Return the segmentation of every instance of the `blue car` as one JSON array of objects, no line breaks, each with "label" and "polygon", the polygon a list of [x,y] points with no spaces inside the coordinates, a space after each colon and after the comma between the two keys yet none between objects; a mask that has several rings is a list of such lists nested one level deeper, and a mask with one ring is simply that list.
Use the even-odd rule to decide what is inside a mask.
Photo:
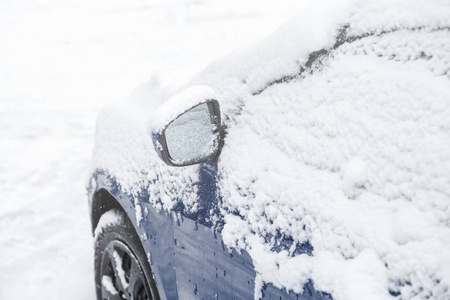
[{"label": "blue car", "polygon": [[152,81],[140,87],[125,101],[108,105],[99,115],[90,181],[88,187],[92,226],[95,245],[95,278],[97,299],[430,299],[450,299],[449,227],[450,213],[448,208],[450,189],[448,174],[450,167],[449,119],[450,71],[450,6],[445,0],[424,4],[420,1],[315,3],[258,44],[241,49],[213,62],[181,88],[166,88]]}]

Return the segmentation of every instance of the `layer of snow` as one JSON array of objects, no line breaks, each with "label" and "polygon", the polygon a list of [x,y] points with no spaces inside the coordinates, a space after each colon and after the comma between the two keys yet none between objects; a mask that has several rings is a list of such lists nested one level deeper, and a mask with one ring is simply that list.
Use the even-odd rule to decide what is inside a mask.
[{"label": "layer of snow", "polygon": [[[197,1],[125,0],[0,0],[0,258],[0,299],[95,299],[93,265],[92,235],[85,187],[93,146],[96,114],[106,102],[124,98],[141,82],[145,82],[134,94],[139,101],[149,103],[153,98],[156,105],[165,99],[163,90],[175,91],[191,78],[191,74],[217,56],[228,52],[250,39],[259,38],[283,22],[293,11],[304,4],[291,0],[280,1],[270,0],[257,1],[219,0]],[[150,97],[142,99],[139,95],[150,88]],[[148,173],[148,179],[157,175]],[[155,89],[156,84],[164,90]]]},{"label": "layer of snow", "polygon": [[[228,132],[219,162],[223,214],[226,222],[222,235],[227,246],[248,250],[253,259],[257,273],[256,297],[265,282],[300,292],[305,282],[312,279],[317,289],[331,293],[335,299],[391,299],[398,293],[397,299],[446,299],[450,297],[450,151],[450,2],[441,0],[427,1],[318,1],[259,43],[238,50],[213,62],[186,85],[207,85],[213,88],[222,107]],[[196,191],[192,184],[198,180],[198,167],[168,168],[156,156],[146,127],[157,104],[175,94],[183,85],[173,89],[154,86],[135,91],[132,101],[111,104],[100,114],[93,168],[104,168],[116,177],[124,190],[132,194],[149,187],[150,200],[157,208],[169,210],[180,200],[188,210],[196,210]],[[270,251],[278,241],[270,238],[280,232],[294,239],[293,247],[278,252]],[[295,254],[295,245],[310,241],[314,249],[312,256]],[[265,88],[267,84],[284,77],[296,75],[305,70],[301,77]],[[310,54],[322,50],[329,52],[309,66]],[[151,100],[157,94],[160,102]]]},{"label": "layer of snow", "polygon": [[103,214],[100,218],[96,227],[94,231],[94,241],[97,240],[98,236],[102,232],[104,228],[118,224],[123,221],[123,216],[116,210],[110,210]]},{"label": "layer of snow", "polygon": [[211,87],[199,85],[197,86],[191,86],[181,91],[168,99],[158,107],[156,111],[152,113],[152,117],[150,120],[150,127],[156,131],[161,130],[181,114],[193,107],[208,100],[211,100],[216,98],[214,91]]},{"label": "layer of snow", "polygon": [[[432,4],[435,15],[428,8],[418,13],[421,3],[399,2],[397,9],[392,3],[381,11],[394,10],[399,16],[388,21],[371,13],[366,20],[360,11],[352,12],[340,22],[350,24],[349,36],[363,28],[372,32],[380,23],[380,31],[393,31],[347,43],[330,53],[330,57],[313,67],[314,73],[285,84],[274,85],[256,97],[242,93],[238,103],[243,103],[239,116],[228,127],[228,133],[219,164],[221,168],[221,186],[225,211],[238,211],[245,221],[235,217],[228,217],[223,233],[227,244],[248,250],[263,281],[298,291],[311,278],[317,288],[331,293],[335,299],[388,299],[394,297],[388,292],[401,293],[401,299],[450,298],[450,227],[450,180],[448,175],[450,168],[450,83],[450,5],[441,1],[439,9]],[[270,250],[276,241],[265,242],[265,237],[276,236],[279,231],[300,243],[309,240],[314,248],[313,256],[301,255],[293,257],[288,249],[277,254]],[[248,83],[246,88],[256,92],[262,83],[270,81],[262,77]],[[225,79],[222,84],[212,85],[226,96],[230,83]],[[356,6],[364,12],[373,4],[365,3]],[[326,49],[335,42],[331,41],[315,50]],[[292,70],[286,69],[284,75],[290,75]],[[291,27],[294,40],[296,27]]]},{"label": "layer of snow", "polygon": [[113,257],[115,261],[115,264],[116,270],[122,285],[124,289],[127,289],[129,285],[125,277],[125,272],[122,267],[123,263],[122,258],[117,251],[114,251],[113,253]]},{"label": "layer of snow", "polygon": [[113,284],[111,276],[103,275],[102,280],[102,284],[109,293],[111,293],[111,295],[115,295],[119,293],[118,292],[115,288]]},{"label": "layer of snow", "polygon": [[[229,131],[219,164],[222,168],[222,190],[226,199],[225,206],[230,211],[237,211],[248,219],[248,235],[245,235],[246,245],[265,281],[298,290],[307,279],[312,278],[317,287],[332,293],[336,299],[361,299],[362,294],[368,299],[389,298],[388,289],[401,291],[403,298],[409,299],[416,295],[422,299],[431,293],[438,298],[448,297],[448,273],[450,260],[447,254],[450,247],[449,210],[450,129],[448,96],[450,92],[448,78],[418,69],[412,73],[411,65],[391,62],[386,58],[355,56],[353,52],[337,53],[323,70],[293,83],[274,86],[258,96],[244,99],[246,104],[234,127],[229,126]],[[314,248],[314,257],[301,255],[291,259],[288,252],[272,254],[262,238],[269,234],[276,235],[278,231],[293,236],[295,241],[302,242],[309,240]],[[239,218],[228,220],[224,234],[234,236],[235,232],[227,227],[238,228],[241,236],[244,225]],[[403,38],[413,38],[410,33]]]}]

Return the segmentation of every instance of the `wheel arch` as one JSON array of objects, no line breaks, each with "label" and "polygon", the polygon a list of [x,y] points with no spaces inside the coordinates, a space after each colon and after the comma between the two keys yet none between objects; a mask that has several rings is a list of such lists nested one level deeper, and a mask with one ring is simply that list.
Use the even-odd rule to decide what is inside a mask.
[{"label": "wheel arch", "polygon": [[92,234],[97,226],[101,216],[106,212],[112,209],[117,209],[124,213],[125,217],[128,215],[120,203],[109,191],[104,188],[102,188],[95,192],[92,198],[91,211],[91,216]]},{"label": "wheel arch", "polygon": [[[133,212],[135,208],[131,196],[121,192],[119,186],[113,177],[108,176],[101,172],[96,172],[92,185],[94,191],[89,198],[89,210],[91,215],[92,235],[95,231],[103,214],[113,209],[119,210],[130,222],[134,230],[138,236],[146,254],[148,255],[148,263],[152,271],[153,276],[159,296],[157,299],[179,299],[174,269],[168,272],[173,266],[173,251],[167,251],[167,247],[173,250],[174,245],[173,232],[173,223],[170,215],[162,212],[158,212],[148,204],[150,214],[146,216],[145,221],[140,225],[141,229],[140,231]],[[148,232],[157,232],[159,242],[155,244],[152,242],[155,236],[141,240],[142,235],[138,235],[139,231]],[[152,257],[154,263],[150,262]],[[167,236],[170,238],[162,238]]]}]

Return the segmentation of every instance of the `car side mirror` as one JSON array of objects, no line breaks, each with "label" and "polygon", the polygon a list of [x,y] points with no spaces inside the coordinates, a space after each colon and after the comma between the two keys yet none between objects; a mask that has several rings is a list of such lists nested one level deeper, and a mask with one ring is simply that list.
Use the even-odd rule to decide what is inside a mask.
[{"label": "car side mirror", "polygon": [[221,126],[220,106],[216,99],[207,100],[188,109],[174,119],[167,125],[161,129],[153,132],[153,141],[155,149],[161,159],[167,164],[171,166],[186,166],[200,163],[215,158],[220,152],[223,142]]}]

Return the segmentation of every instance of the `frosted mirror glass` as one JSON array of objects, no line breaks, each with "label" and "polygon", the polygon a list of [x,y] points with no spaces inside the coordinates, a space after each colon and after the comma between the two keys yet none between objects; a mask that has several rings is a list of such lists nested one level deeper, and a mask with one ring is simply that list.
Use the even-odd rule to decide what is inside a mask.
[{"label": "frosted mirror glass", "polygon": [[167,148],[170,156],[175,162],[183,164],[190,162],[194,162],[209,156],[217,151],[219,138],[219,135],[216,129],[216,126],[212,120],[211,114],[207,103],[203,103],[191,109],[180,116],[176,119],[166,128],[165,133]]}]

